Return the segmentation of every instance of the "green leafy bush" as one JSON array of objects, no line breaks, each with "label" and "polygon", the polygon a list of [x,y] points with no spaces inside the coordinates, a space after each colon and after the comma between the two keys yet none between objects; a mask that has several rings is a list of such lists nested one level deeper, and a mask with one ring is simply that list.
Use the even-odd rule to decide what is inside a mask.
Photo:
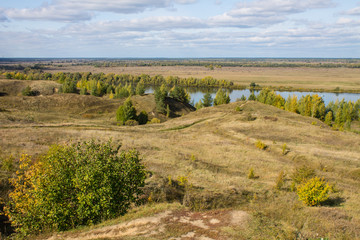
[{"label": "green leafy bush", "polygon": [[119,152],[120,146],[113,148],[110,141],[102,144],[91,141],[69,145],[56,145],[51,147],[47,154],[39,159],[33,165],[31,158],[27,155],[23,155],[20,160],[20,171],[17,172],[17,176],[11,180],[14,190],[10,194],[10,200],[6,208],[6,212],[13,224],[17,228],[17,232],[23,235],[42,232],[46,230],[54,230],[61,231],[73,228],[80,225],[89,225],[124,214],[137,199],[142,192],[140,187],[144,186],[146,175],[145,167],[141,163],[138,151],[132,150],[127,152],[123,151]]},{"label": "green leafy bush", "polygon": [[322,178],[314,177],[304,182],[300,185],[297,188],[297,193],[299,197],[299,199],[309,206],[315,206],[328,199],[330,190],[331,189],[327,182]]}]

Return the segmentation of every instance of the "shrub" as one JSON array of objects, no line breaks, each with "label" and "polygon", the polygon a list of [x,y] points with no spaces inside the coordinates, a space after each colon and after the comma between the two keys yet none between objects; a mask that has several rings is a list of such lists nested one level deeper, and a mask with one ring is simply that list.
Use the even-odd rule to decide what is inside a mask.
[{"label": "shrub", "polygon": [[252,92],[249,97],[248,100],[254,100],[252,101],[256,100],[256,96],[255,96],[254,92]]},{"label": "shrub", "polygon": [[144,111],[141,111],[137,118],[140,125],[146,124],[148,121],[148,116],[147,112],[143,110]]},{"label": "shrub", "polygon": [[301,185],[297,187],[297,193],[299,197],[299,199],[309,206],[315,206],[328,199],[329,195],[330,187],[326,181],[322,178],[314,177],[309,180],[302,183]]},{"label": "shrub", "polygon": [[34,91],[33,92],[30,86],[28,86],[26,87],[22,90],[22,95],[25,96],[34,96],[36,95]]},{"label": "shrub", "polygon": [[248,179],[254,179],[255,177],[254,169],[252,167],[249,171],[248,175]]},{"label": "shrub", "polygon": [[0,167],[0,169],[7,172],[13,172],[16,166],[15,164],[15,160],[13,156],[11,154],[9,157],[5,158],[0,158],[1,169]]},{"label": "shrub", "polygon": [[267,147],[267,145],[261,141],[259,140],[255,142],[255,146],[260,149],[263,150],[265,150]]},{"label": "shrub", "polygon": [[286,143],[285,142],[282,146],[282,154],[285,155],[289,152],[289,150]]},{"label": "shrub", "polygon": [[285,175],[284,171],[281,171],[278,176],[276,180],[276,184],[275,187],[278,191],[279,190],[283,187],[286,174]]},{"label": "shrub", "polygon": [[149,122],[152,124],[157,123],[161,123],[160,119],[156,118],[154,118]]},{"label": "shrub", "polygon": [[135,120],[136,118],[136,110],[132,103],[132,102],[129,97],[124,103],[124,104],[119,107],[116,113],[116,120],[120,122],[121,124],[125,124],[126,121],[131,120]]},{"label": "shrub", "polygon": [[139,125],[139,122],[135,120],[130,119],[132,120],[127,120],[125,123],[126,126],[134,126]]},{"label": "shrub", "polygon": [[144,186],[146,172],[137,151],[133,150],[119,152],[120,145],[113,148],[110,141],[104,144],[89,142],[61,146],[57,145],[51,147],[47,154],[39,159],[35,164],[31,164],[31,158],[27,155],[23,155],[20,160],[20,170],[15,178],[11,180],[14,190],[10,194],[10,200],[6,208],[6,212],[18,232],[24,235],[51,230],[63,231],[81,225],[95,224],[101,221],[122,215],[130,208],[131,204],[137,201],[138,197],[142,192],[140,187]]}]

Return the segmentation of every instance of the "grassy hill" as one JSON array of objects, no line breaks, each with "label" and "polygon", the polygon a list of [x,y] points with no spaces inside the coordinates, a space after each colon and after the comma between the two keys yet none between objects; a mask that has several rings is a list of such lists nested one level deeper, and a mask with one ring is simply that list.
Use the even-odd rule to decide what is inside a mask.
[{"label": "grassy hill", "polygon": [[[271,106],[252,101],[240,102],[202,109],[194,112],[184,106],[172,105],[172,109],[178,109],[178,117],[159,124],[150,124],[138,126],[117,126],[115,122],[115,111],[123,100],[117,100],[69,94],[56,94],[48,96],[26,97],[8,96],[0,97],[0,132],[2,139],[0,146],[4,155],[12,154],[17,158],[21,152],[36,155],[45,152],[51,144],[94,139],[105,141],[112,137],[114,143],[121,143],[124,149],[136,148],[142,155],[148,170],[152,172],[145,190],[144,199],[152,200],[146,205],[135,209],[123,217],[96,227],[96,230],[84,229],[63,234],[52,239],[71,238],[91,236],[87,239],[104,239],[113,237],[129,239],[167,239],[171,237],[207,237],[215,239],[310,239],[316,239],[322,237],[332,239],[357,239],[360,235],[360,135],[354,133],[334,131],[320,121],[281,110]],[[297,194],[291,191],[291,176],[295,170],[304,166],[314,169],[317,176],[323,177],[334,187],[329,200],[319,207],[308,207],[298,200]],[[156,115],[153,95],[132,97],[134,105],[138,111],[146,110],[151,117],[166,117]],[[97,235],[90,231],[106,232],[111,226],[121,232],[134,229],[126,235]],[[286,174],[284,185],[277,191],[274,186],[281,171]],[[256,147],[257,140],[268,146],[263,150]],[[255,177],[251,179],[247,177],[250,169],[254,169]],[[154,224],[159,228],[152,233],[150,224]],[[286,151],[282,150],[286,143]],[[236,217],[238,213],[243,217]]]}]

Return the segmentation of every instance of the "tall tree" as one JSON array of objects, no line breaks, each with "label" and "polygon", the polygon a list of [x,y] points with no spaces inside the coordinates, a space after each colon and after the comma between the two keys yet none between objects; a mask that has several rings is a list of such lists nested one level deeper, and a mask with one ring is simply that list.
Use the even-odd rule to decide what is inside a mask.
[{"label": "tall tree", "polygon": [[214,100],[214,105],[228,104],[230,102],[230,98],[228,93],[227,93],[225,89],[224,91],[221,87],[217,92]]},{"label": "tall tree", "polygon": [[136,110],[132,103],[132,102],[129,97],[124,103],[123,105],[119,107],[116,113],[116,118],[121,124],[125,124],[126,121],[131,120],[136,120],[137,116],[136,115]]},{"label": "tall tree", "polygon": [[208,92],[203,96],[202,101],[202,106],[205,107],[210,107],[212,105],[213,101],[213,99],[210,93]]}]

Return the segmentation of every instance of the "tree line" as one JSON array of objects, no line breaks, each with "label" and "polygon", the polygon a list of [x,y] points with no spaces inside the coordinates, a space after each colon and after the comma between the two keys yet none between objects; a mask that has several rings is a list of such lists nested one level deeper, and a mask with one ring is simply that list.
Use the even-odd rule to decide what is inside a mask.
[{"label": "tree line", "polygon": [[78,83],[82,88],[86,87],[87,91],[91,94],[91,88],[95,88],[94,85],[100,84],[105,90],[99,91],[104,94],[109,85],[115,88],[121,84],[124,85],[126,84],[135,86],[140,82],[145,85],[154,85],[159,86],[163,84],[170,86],[176,85],[186,87],[215,87],[232,88],[236,87],[233,82],[225,80],[219,80],[209,76],[200,79],[192,77],[185,78],[181,78],[177,76],[170,76],[166,77],[159,75],[151,76],[147,74],[136,75],[126,74],[120,74],[108,73],[110,74],[101,73],[81,72],[71,73],[57,72],[59,73],[37,72],[24,73],[22,72],[7,72],[3,73],[7,79],[32,80],[53,80],[71,87],[72,91]]},{"label": "tree line", "polygon": [[302,115],[316,118],[337,129],[351,129],[351,122],[355,120],[359,120],[360,116],[360,99],[355,102],[351,101],[346,102],[344,99],[340,101],[336,100],[335,102],[331,101],[326,107],[324,101],[320,96],[316,94],[303,96],[298,100],[296,95],[290,96],[286,100],[281,96],[273,91],[266,88],[261,90],[259,94],[256,98],[257,101],[277,107],[284,110],[297,113]]}]

